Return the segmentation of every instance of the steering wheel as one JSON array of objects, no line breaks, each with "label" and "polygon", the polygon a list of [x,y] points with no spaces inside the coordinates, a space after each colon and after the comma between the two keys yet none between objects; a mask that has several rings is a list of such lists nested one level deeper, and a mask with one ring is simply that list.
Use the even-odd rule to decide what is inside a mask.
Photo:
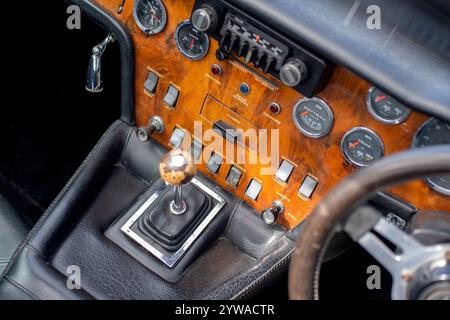
[{"label": "steering wheel", "polygon": [[[446,298],[450,288],[450,244],[439,244],[428,246],[424,245],[405,232],[386,221],[380,213],[371,207],[361,207],[362,203],[379,190],[394,186],[403,182],[427,176],[450,173],[450,146],[440,145],[398,153],[381,160],[370,167],[357,171],[344,180],[321,201],[307,220],[298,237],[289,272],[289,294],[291,299],[302,300],[319,299],[319,287],[320,269],[326,251],[334,234],[339,231],[345,231],[353,241],[357,242],[391,273],[393,281],[391,295],[392,299],[411,299],[411,292],[415,277],[427,267],[438,265],[444,269],[446,275],[444,292]],[[383,242],[383,238],[388,240],[400,250],[393,251]],[[435,290],[433,294],[440,292]]]}]

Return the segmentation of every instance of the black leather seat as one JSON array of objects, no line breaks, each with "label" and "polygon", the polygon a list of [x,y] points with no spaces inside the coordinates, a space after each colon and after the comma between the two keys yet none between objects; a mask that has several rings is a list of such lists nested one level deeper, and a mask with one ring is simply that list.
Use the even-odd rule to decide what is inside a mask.
[{"label": "black leather seat", "polygon": [[22,221],[17,213],[7,200],[0,194],[0,275],[2,274],[17,248],[26,236],[29,231],[29,227]]}]

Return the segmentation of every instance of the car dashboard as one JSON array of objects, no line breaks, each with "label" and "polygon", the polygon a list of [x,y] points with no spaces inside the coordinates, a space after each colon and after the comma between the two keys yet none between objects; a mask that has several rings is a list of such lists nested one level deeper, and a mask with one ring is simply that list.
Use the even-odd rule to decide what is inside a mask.
[{"label": "car dashboard", "polygon": [[[40,38],[32,39],[53,53],[34,57],[36,73],[53,81],[56,93],[47,89],[48,81],[36,81],[22,102],[23,108],[8,108],[2,132],[6,153],[0,164],[0,299],[49,299],[230,300],[256,297],[306,299],[332,298],[448,299],[450,295],[450,51],[450,7],[436,0],[406,1],[373,0],[67,0],[63,48],[49,31],[45,47]],[[54,64],[54,47],[61,51],[62,64]],[[376,290],[378,279],[372,272],[379,272],[384,288]],[[58,67],[48,73],[48,64]]]},{"label": "car dashboard", "polygon": [[[349,174],[385,156],[414,147],[414,140],[420,139],[424,126],[432,136],[439,136],[439,130],[450,130],[445,123],[433,124],[428,115],[412,110],[344,67],[336,64],[307,47],[273,30],[234,6],[220,1],[149,1],[128,1],[119,9],[118,1],[96,0],[100,6],[123,23],[129,31],[135,46],[135,89],[136,121],[138,126],[145,127],[153,115],[161,117],[166,127],[163,134],[153,136],[156,140],[170,148],[182,146],[187,149],[203,150],[198,169],[223,188],[240,197],[261,213],[276,201],[282,202],[286,210],[277,217],[277,222],[288,228],[293,228],[300,224],[328,192]],[[390,194],[418,208],[448,209],[448,178],[444,177],[436,184],[425,181],[416,181],[389,190]],[[277,159],[271,159],[271,153],[249,144],[247,132],[264,132],[269,150],[271,138],[280,140]],[[197,17],[197,25],[206,24],[204,32],[193,28],[190,18],[197,9],[202,15],[204,7],[209,15]],[[255,158],[254,164],[241,160]],[[236,128],[243,129],[241,136],[236,132]],[[152,9],[158,13],[153,18]],[[270,137],[275,130],[277,136]],[[427,135],[426,140],[435,138]],[[227,146],[233,145],[231,152]]]}]

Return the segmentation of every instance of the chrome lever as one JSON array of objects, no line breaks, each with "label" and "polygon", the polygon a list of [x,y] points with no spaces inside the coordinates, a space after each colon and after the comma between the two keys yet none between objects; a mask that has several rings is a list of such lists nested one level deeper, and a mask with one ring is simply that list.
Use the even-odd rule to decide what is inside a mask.
[{"label": "chrome lever", "polygon": [[103,90],[102,73],[101,75],[102,63],[101,58],[107,47],[107,46],[115,41],[115,37],[110,33],[101,43],[93,47],[91,56],[87,72],[86,85],[86,90],[92,93],[98,93]]}]

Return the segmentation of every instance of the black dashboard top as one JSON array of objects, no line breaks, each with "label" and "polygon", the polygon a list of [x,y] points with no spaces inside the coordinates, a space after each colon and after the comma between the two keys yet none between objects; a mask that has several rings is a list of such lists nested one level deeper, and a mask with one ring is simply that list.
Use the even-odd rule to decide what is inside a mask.
[{"label": "black dashboard top", "polygon": [[[415,109],[450,122],[450,23],[449,6],[445,1],[437,0],[313,0],[227,0],[230,2],[295,40],[301,42],[349,69],[401,100]],[[379,13],[380,28],[368,28],[375,26],[373,18]],[[370,7],[375,4],[378,8]]]}]

